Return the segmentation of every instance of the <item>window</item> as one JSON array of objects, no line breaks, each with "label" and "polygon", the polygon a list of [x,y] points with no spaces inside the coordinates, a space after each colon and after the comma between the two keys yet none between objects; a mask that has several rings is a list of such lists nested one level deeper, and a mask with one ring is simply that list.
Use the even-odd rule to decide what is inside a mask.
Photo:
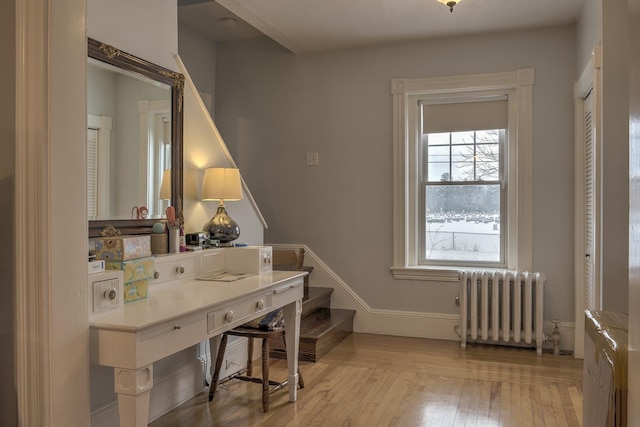
[{"label": "window", "polygon": [[447,264],[460,262],[485,263],[492,265],[504,265],[504,234],[501,227],[507,222],[504,214],[505,186],[500,178],[503,172],[502,159],[505,129],[485,130],[423,134],[421,148],[422,156],[420,206],[424,206],[425,221],[419,221],[420,236],[425,240],[420,243],[420,264]]},{"label": "window", "polygon": [[494,268],[529,269],[531,264],[531,112],[533,69],[526,69],[513,72],[441,78],[393,80],[394,112],[394,258],[392,269],[395,278],[446,281],[456,281],[459,268],[475,266]]}]

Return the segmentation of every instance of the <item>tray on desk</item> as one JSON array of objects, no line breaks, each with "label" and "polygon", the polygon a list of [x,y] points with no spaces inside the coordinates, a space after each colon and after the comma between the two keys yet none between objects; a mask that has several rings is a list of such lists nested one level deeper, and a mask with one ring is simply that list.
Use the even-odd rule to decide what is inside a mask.
[{"label": "tray on desk", "polygon": [[196,280],[208,281],[212,281],[229,282],[238,280],[250,277],[254,275],[250,273],[235,273],[224,271],[218,271],[210,273],[201,276],[196,278]]}]

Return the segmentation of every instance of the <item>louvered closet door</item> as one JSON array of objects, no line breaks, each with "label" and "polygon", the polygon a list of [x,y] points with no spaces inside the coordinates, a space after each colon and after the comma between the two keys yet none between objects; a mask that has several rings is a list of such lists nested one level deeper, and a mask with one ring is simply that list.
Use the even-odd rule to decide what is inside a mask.
[{"label": "louvered closet door", "polygon": [[599,293],[597,287],[597,260],[599,255],[597,251],[596,241],[597,237],[596,222],[597,221],[596,204],[597,189],[596,184],[596,176],[595,133],[593,121],[593,95],[590,93],[584,101],[584,157],[585,183],[584,188],[585,214],[584,218],[585,252],[584,274],[585,284],[584,292],[586,309],[595,309],[599,308]]},{"label": "louvered closet door", "polygon": [[91,220],[97,218],[98,198],[97,200],[98,192],[97,183],[98,161],[98,131],[94,129],[88,129],[87,144],[87,187],[88,191],[87,198],[88,218]]}]

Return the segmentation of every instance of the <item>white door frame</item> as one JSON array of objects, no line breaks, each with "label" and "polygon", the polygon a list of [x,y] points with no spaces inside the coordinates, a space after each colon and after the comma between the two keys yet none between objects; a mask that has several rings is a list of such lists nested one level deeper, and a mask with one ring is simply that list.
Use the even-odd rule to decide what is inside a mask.
[{"label": "white door frame", "polygon": [[[585,321],[584,312],[586,308],[601,308],[602,295],[601,288],[601,213],[601,169],[600,165],[602,149],[601,124],[602,119],[601,104],[601,66],[602,62],[601,45],[597,44],[593,49],[590,62],[585,68],[574,88],[575,118],[575,197],[574,201],[575,219],[575,251],[574,255],[575,297],[575,322],[574,357],[579,358],[584,358],[584,339]],[[587,307],[585,299],[585,238],[584,234],[585,224],[584,218],[585,206],[585,186],[584,141],[585,137],[584,100],[591,92],[593,105],[592,122],[595,128],[593,136],[594,168],[594,212],[594,242],[595,250],[589,255],[594,266],[593,285],[595,291],[596,307]]]},{"label": "white door frame", "polygon": [[86,130],[86,0],[58,0],[53,7],[51,0],[15,0],[16,53],[15,62],[15,241],[15,310],[17,415],[22,426],[89,426],[89,329],[87,307],[87,289]]}]

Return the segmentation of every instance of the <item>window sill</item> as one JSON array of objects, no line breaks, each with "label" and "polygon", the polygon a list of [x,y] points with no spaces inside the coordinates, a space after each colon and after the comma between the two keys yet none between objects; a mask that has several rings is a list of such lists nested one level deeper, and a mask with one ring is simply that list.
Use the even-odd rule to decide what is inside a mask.
[{"label": "window sill", "polygon": [[458,271],[463,268],[454,267],[412,266],[405,267],[390,267],[395,280],[416,280],[442,282],[458,282]]}]

